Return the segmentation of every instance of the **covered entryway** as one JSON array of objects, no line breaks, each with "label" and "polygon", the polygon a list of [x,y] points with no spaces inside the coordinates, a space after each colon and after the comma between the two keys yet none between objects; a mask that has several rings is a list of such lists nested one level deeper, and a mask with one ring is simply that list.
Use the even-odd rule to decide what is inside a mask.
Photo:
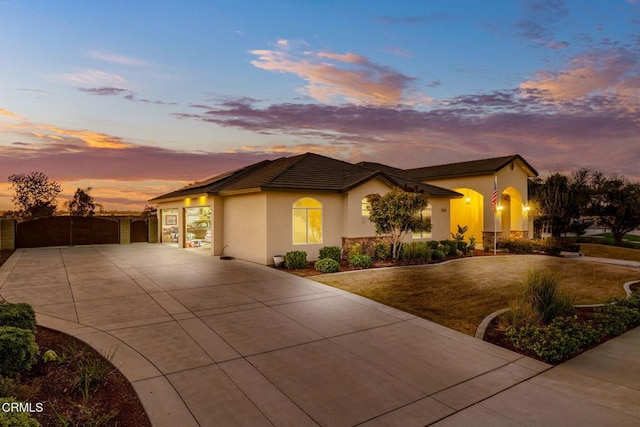
[{"label": "covered entryway", "polygon": [[27,248],[57,246],[102,244],[119,244],[119,223],[116,219],[95,217],[56,216],[19,222],[16,228],[16,248]]}]

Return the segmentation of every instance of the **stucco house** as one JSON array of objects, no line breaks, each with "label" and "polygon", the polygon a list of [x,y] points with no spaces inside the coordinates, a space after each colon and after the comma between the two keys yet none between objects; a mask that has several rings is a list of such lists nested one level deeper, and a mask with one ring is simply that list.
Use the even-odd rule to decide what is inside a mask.
[{"label": "stucco house", "polygon": [[[149,200],[158,206],[159,241],[183,248],[193,247],[210,248],[212,255],[228,255],[262,264],[271,264],[273,256],[295,250],[305,250],[310,260],[317,259],[319,250],[323,246],[348,246],[354,242],[376,239],[374,225],[369,221],[366,196],[373,193],[386,193],[395,187],[426,194],[430,204],[423,214],[431,216],[432,230],[428,233],[418,233],[408,236],[407,240],[441,240],[449,238],[459,225],[468,225],[467,237],[471,235],[486,242],[492,239],[495,231],[498,236],[526,238],[529,230],[527,188],[528,177],[537,176],[537,172],[519,155],[405,170],[377,163],[365,162],[354,164],[311,153],[301,155],[264,161],[199,182]],[[497,197],[496,211],[491,202],[495,184]]]}]

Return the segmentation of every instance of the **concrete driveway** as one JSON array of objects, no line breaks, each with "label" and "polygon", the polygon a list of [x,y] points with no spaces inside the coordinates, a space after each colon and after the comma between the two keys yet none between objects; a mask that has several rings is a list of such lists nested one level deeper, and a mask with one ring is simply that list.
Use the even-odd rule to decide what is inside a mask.
[{"label": "concrete driveway", "polygon": [[[116,352],[112,360],[133,384],[154,426],[212,426],[245,425],[252,426],[359,425],[420,426],[436,422],[479,420],[516,424],[522,421],[500,415],[501,396],[527,384],[550,366],[400,311],[336,289],[269,268],[237,260],[222,261],[198,250],[181,250],[161,245],[136,244],[18,250],[0,270],[0,295],[8,301],[32,303],[36,311],[39,324],[76,336],[105,354]],[[617,417],[616,422],[639,418]],[[499,399],[493,407],[486,404]]]}]

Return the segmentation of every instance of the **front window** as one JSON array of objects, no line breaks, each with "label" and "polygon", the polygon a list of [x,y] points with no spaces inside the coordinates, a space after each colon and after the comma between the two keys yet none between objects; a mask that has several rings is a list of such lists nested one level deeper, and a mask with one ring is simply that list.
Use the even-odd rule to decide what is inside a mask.
[{"label": "front window", "polygon": [[293,234],[293,244],[320,244],[323,242],[322,237],[323,230],[322,217],[322,203],[312,198],[302,198],[293,203],[292,212]]},{"label": "front window", "polygon": [[[432,232],[430,231],[421,231],[419,232],[413,232],[412,234],[412,238],[415,239],[431,238],[432,236]],[[432,216],[432,207],[430,203],[429,203],[425,209],[420,212],[421,217],[424,219],[428,219],[430,223]]]},{"label": "front window", "polygon": [[370,215],[370,205],[367,197],[366,197],[362,199],[361,204],[361,215],[364,217],[369,217]]}]

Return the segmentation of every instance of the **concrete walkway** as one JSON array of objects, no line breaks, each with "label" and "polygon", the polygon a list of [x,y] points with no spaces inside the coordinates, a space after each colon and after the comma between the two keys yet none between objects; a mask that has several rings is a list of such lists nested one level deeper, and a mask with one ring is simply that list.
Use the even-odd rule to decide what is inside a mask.
[{"label": "concrete walkway", "polygon": [[9,301],[32,303],[41,325],[60,330],[82,339],[112,359],[133,384],[154,426],[196,426],[259,425],[294,426],[317,425],[420,426],[438,422],[443,425],[578,425],[583,424],[640,425],[640,364],[635,356],[640,348],[640,330],[633,331],[556,368],[391,308],[345,292],[266,267],[240,261],[221,261],[197,250],[180,250],[160,245],[136,244],[18,250],[0,269],[0,295]]}]

